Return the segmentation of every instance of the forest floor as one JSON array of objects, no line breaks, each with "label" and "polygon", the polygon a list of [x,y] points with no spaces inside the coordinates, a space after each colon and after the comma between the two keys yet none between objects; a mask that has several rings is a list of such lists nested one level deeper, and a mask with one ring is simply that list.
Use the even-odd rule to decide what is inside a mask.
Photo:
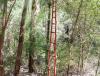
[{"label": "forest floor", "polygon": [[[85,62],[84,60],[84,72],[83,76],[95,76],[95,74],[97,67],[96,67],[98,59],[94,57],[90,57],[92,58],[88,58]],[[22,67],[21,65],[20,72],[19,76],[43,76],[43,75],[39,73],[38,74],[30,73],[32,74],[28,73],[28,66],[27,65],[23,65]],[[9,75],[5,75],[8,76],[13,76],[13,74],[11,72]],[[69,75],[70,76],[79,76],[81,75],[77,75],[73,74],[74,75]],[[98,69],[98,73],[100,73],[100,66]],[[63,74],[58,74],[57,76],[63,76]],[[98,75],[99,76],[100,76],[100,74]],[[66,75],[64,74],[66,76],[68,76]]]}]

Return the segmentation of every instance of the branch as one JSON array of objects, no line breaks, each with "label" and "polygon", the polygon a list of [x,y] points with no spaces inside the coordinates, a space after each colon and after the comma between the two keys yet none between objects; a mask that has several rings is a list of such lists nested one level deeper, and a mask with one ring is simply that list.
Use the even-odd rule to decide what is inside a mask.
[{"label": "branch", "polygon": [[76,19],[74,23],[74,26],[72,28],[73,33],[72,31],[72,38],[73,36],[75,32],[74,33],[75,27],[76,26],[79,19],[79,16],[80,14],[83,1],[84,0],[81,0],[80,3],[79,7],[78,8]]},{"label": "branch", "polygon": [[13,4],[14,5],[12,5],[7,18],[6,25],[6,27],[9,20],[12,10],[16,2],[16,0],[15,0]]},{"label": "branch", "polygon": [[76,18],[74,25],[75,27],[78,21],[81,9],[83,1],[84,0],[81,0],[78,10]]}]

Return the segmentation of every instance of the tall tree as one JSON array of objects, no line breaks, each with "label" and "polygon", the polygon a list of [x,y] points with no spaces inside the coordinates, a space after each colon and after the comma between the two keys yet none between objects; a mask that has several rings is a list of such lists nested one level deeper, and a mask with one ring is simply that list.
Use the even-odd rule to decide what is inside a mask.
[{"label": "tall tree", "polygon": [[11,13],[14,6],[16,2],[16,0],[14,1],[13,6],[12,4],[10,11],[9,9],[9,14],[7,11],[7,6],[8,0],[1,0],[1,3],[3,3],[3,14],[2,21],[2,25],[0,25],[0,75],[3,76],[4,76],[4,72],[3,61],[2,49],[3,47],[5,34],[6,29],[10,16]]},{"label": "tall tree", "polygon": [[7,0],[6,0],[2,3],[4,3],[3,6],[3,10],[4,8],[3,13],[3,17],[2,26],[0,26],[1,27],[0,30],[0,75],[3,76],[4,76],[4,72],[3,61],[2,48],[3,48],[4,38],[5,31],[7,24],[6,25],[7,12]]},{"label": "tall tree", "polygon": [[47,29],[46,38],[46,43],[47,47],[46,45],[45,58],[45,62],[46,68],[45,66],[44,76],[47,76],[48,63],[48,51],[49,47],[48,49],[49,45],[49,40],[50,28],[50,21],[51,9],[51,1],[49,0],[47,1],[48,11],[48,18],[47,23],[47,27],[46,31]]},{"label": "tall tree", "polygon": [[35,63],[34,59],[35,55],[34,57],[35,45],[35,35],[34,37],[35,33],[35,29],[34,31],[35,26],[34,21],[35,17],[34,19],[34,14],[35,10],[34,12],[35,8],[35,0],[31,0],[32,3],[31,8],[31,18],[29,26],[30,27],[29,30],[30,28],[29,39],[29,43],[30,41],[29,46],[29,59],[28,63],[29,61],[28,65],[29,69],[29,73],[33,73],[32,72],[36,73]]},{"label": "tall tree", "polygon": [[21,64],[21,57],[23,48],[24,36],[24,29],[25,21],[27,10],[28,0],[25,0],[24,7],[23,8],[21,21],[20,26],[19,39],[18,47],[16,53],[17,51],[16,55],[17,53],[16,57],[15,66],[14,76],[18,76]]}]

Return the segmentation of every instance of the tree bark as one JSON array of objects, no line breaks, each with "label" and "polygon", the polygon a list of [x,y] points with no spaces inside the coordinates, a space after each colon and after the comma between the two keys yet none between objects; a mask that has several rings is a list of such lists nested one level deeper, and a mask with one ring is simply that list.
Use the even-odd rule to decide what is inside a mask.
[{"label": "tree bark", "polygon": [[35,45],[35,39],[34,35],[35,33],[34,28],[35,28],[34,24],[34,20],[35,18],[34,19],[35,6],[36,8],[35,4],[35,0],[30,1],[32,2],[31,6],[32,4],[31,9],[31,18],[29,27],[30,27],[29,40],[30,41],[29,46],[29,59],[28,63],[29,61],[28,65],[29,69],[29,73],[34,73],[32,72],[36,73],[36,69],[34,64],[35,64],[34,58],[35,56],[34,57]]},{"label": "tree bark", "polygon": [[[35,63],[34,59],[35,55],[34,57],[35,45],[35,41],[34,32],[34,28],[33,30],[34,26],[33,28],[31,23],[30,28],[30,37],[29,35],[30,39],[28,40],[30,40],[29,53],[29,65],[28,63],[29,69],[29,73],[33,73],[32,72],[36,73],[36,69],[34,63],[35,65],[34,61]],[[32,21],[32,23],[33,23],[33,22]]]},{"label": "tree bark", "polygon": [[46,68],[45,66],[44,76],[47,76],[48,63],[48,52],[49,40],[50,28],[50,21],[51,9],[51,4],[50,0],[48,0],[48,17],[47,26],[47,30],[46,41],[47,47],[46,45],[45,58],[45,62]]},{"label": "tree bark", "polygon": [[83,4],[83,0],[80,0],[80,2],[77,13],[75,21],[73,25],[72,30],[73,31],[71,35],[72,39],[76,36],[75,35],[76,31],[75,33],[76,28],[79,18],[81,11],[82,6]]},{"label": "tree bark", "polygon": [[21,64],[21,58],[23,46],[24,38],[24,31],[25,19],[27,11],[27,6],[28,2],[29,1],[25,0],[24,7],[22,12],[22,16],[20,26],[19,40],[17,51],[16,50],[17,54],[15,63],[15,67],[14,76],[18,76]]},{"label": "tree bark", "polygon": [[83,49],[84,47],[82,43],[81,45],[81,50],[80,52],[81,54],[80,53],[81,57],[80,63],[81,61],[80,66],[80,71],[81,75],[79,76],[83,76],[84,68],[83,70],[84,64],[84,60],[83,62],[84,58],[83,53]]},{"label": "tree bark", "polygon": [[95,76],[99,75],[98,74],[98,72],[100,64],[100,54],[99,52],[98,58],[97,69],[96,67]]},{"label": "tree bark", "polygon": [[0,29],[0,76],[4,76],[4,72],[3,61],[3,57],[2,52],[4,41],[5,30],[7,25],[6,21],[7,15],[7,1],[8,0],[4,1],[4,5],[3,8],[4,6],[3,14],[3,18],[2,25]]},{"label": "tree bark", "polygon": [[7,0],[4,0],[3,3],[3,9],[4,7],[3,12],[2,25],[1,27],[0,25],[0,76],[4,76],[4,72],[3,61],[2,48],[3,50],[4,39],[5,31],[9,20],[10,16],[11,13],[15,3],[16,3],[16,0],[14,2],[7,16]]}]

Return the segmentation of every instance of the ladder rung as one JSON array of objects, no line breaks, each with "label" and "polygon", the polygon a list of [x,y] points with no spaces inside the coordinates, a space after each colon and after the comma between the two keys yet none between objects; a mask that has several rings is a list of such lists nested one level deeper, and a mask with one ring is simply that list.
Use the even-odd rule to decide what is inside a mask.
[{"label": "ladder rung", "polygon": [[53,10],[53,14],[55,12],[57,12]]},{"label": "ladder rung", "polygon": [[[55,30],[55,27],[52,27],[51,30]],[[56,31],[52,31],[50,32],[54,32]]]},{"label": "ladder rung", "polygon": [[53,18],[52,18],[53,21],[57,19]]},{"label": "ladder rung", "polygon": [[53,23],[51,24],[55,24],[57,23]]},{"label": "ladder rung", "polygon": [[54,16],[51,17],[56,19],[56,16],[52,15]]},{"label": "ladder rung", "polygon": [[52,24],[56,24],[54,21]]},{"label": "ladder rung", "polygon": [[50,28],[55,29],[56,26],[53,26]]},{"label": "ladder rung", "polygon": [[53,26],[51,27],[55,29],[55,25],[51,25]]},{"label": "ladder rung", "polygon": [[53,17],[57,16],[53,13],[52,16]]},{"label": "ladder rung", "polygon": [[56,18],[56,16],[51,17],[54,18]]},{"label": "ladder rung", "polygon": [[55,16],[53,13],[52,18],[56,18],[56,14]]},{"label": "ladder rung", "polygon": [[57,44],[55,42],[52,44]]},{"label": "ladder rung", "polygon": [[50,33],[54,33],[56,32],[52,32]]},{"label": "ladder rung", "polygon": [[49,43],[56,44],[55,42],[51,42]]}]

